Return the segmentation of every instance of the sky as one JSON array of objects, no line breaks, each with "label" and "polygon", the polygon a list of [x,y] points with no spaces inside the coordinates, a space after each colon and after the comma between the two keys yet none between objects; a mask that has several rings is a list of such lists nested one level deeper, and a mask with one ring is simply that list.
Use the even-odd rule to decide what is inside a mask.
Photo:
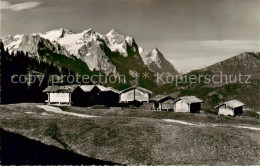
[{"label": "sky", "polygon": [[0,27],[1,37],[24,33],[29,33],[44,32],[55,29],[64,28],[77,32],[82,32],[83,30],[91,28],[99,33],[106,34],[112,29],[116,29],[119,33],[133,37],[139,46],[148,51],[156,46],[174,66],[181,71],[185,71],[207,66],[241,53],[250,51],[255,52],[260,52],[260,0],[1,0],[0,13]]}]

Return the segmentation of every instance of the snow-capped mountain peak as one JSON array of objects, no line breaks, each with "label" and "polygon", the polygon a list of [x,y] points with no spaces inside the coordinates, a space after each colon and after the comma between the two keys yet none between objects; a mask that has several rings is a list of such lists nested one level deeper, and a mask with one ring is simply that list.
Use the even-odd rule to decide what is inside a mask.
[{"label": "snow-capped mountain peak", "polygon": [[64,37],[66,34],[72,34],[75,33],[67,29],[63,28],[61,28],[61,34],[60,38]]},{"label": "snow-capped mountain peak", "polygon": [[112,29],[105,35],[107,36],[111,36],[115,34],[120,34],[116,31],[118,30]]},{"label": "snow-capped mountain peak", "polygon": [[158,49],[155,47],[152,49],[152,52],[151,50],[147,56],[148,65],[149,64],[154,63],[160,68],[162,68],[161,64],[162,60],[160,57],[160,53]]},{"label": "snow-capped mountain peak", "polygon": [[96,32],[92,29],[90,28],[91,29],[84,30],[81,32],[83,35],[83,37],[86,37],[90,35],[95,35]]},{"label": "snow-capped mountain peak", "polygon": [[120,34],[116,31],[113,29],[105,35],[109,42],[109,43],[114,44],[119,44],[123,42],[125,38],[125,36]]},{"label": "snow-capped mountain peak", "polygon": [[[125,36],[120,34],[114,29],[112,29],[111,31],[110,29],[110,33],[109,31],[105,36],[107,39],[107,43],[111,50],[112,51],[117,51],[123,55],[125,57],[129,56],[128,55],[127,50],[127,46],[128,44],[131,48],[133,45],[134,40],[133,38],[129,36]],[[136,51],[135,49],[134,51]]]},{"label": "snow-capped mountain peak", "polygon": [[154,54],[158,54],[159,51],[158,48],[154,47],[151,52]]},{"label": "snow-capped mountain peak", "polygon": [[140,54],[143,59],[145,65],[147,65],[150,70],[154,72],[160,72],[158,73],[165,72],[173,74],[178,74],[178,72],[170,62],[164,58],[163,54],[160,52],[158,48],[154,47],[151,51],[148,52],[143,50],[144,49],[140,48],[139,49]]},{"label": "snow-capped mountain peak", "polygon": [[43,33],[38,33],[38,35],[40,35],[42,37],[47,39],[51,41],[51,42],[56,41],[60,38],[62,38],[66,35],[69,34],[73,34],[73,32],[69,30],[64,28],[60,28],[60,29],[53,30]]}]

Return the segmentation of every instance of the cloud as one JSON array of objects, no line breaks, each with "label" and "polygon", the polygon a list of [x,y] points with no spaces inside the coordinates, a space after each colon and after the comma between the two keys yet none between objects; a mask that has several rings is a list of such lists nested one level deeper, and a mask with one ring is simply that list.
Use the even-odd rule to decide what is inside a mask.
[{"label": "cloud", "polygon": [[31,9],[36,7],[40,5],[43,2],[28,2],[13,4],[8,3],[10,2],[5,1],[1,1],[0,11],[1,10],[7,9],[6,10],[20,11],[28,9]]}]

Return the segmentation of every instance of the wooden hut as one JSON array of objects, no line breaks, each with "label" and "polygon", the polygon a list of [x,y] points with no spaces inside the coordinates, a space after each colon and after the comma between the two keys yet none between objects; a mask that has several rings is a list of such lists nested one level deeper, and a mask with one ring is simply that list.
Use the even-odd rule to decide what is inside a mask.
[{"label": "wooden hut", "polygon": [[174,101],[174,98],[168,95],[158,95],[156,96],[152,98],[151,98],[150,102],[154,103],[153,104],[153,108],[154,110],[169,111],[173,111],[174,109],[174,104],[173,106]]},{"label": "wooden hut", "polygon": [[119,99],[120,91],[117,90],[111,87],[106,87],[99,85],[96,86],[101,90],[99,94],[100,98],[100,101],[102,105],[111,106],[119,106]]},{"label": "wooden hut", "polygon": [[174,101],[174,111],[176,112],[180,112],[195,113],[199,113],[201,109],[201,103],[203,103],[203,101],[195,96],[184,96],[179,98]]},{"label": "wooden hut", "polygon": [[137,103],[149,102],[149,100],[151,96],[152,92],[144,88],[137,86],[133,86],[135,87],[131,87],[121,91],[120,94],[120,103],[132,103],[139,102]]},{"label": "wooden hut", "polygon": [[245,105],[245,104],[237,100],[230,100],[232,101],[228,101],[221,104],[215,107],[216,108],[218,109],[218,114],[221,115],[229,115],[233,116],[240,115],[243,113],[243,108]]},{"label": "wooden hut", "polygon": [[101,85],[82,85],[78,87],[80,87],[84,93],[83,98],[82,106],[102,105],[111,106],[118,106],[119,104],[119,94],[120,92],[113,88],[109,87],[105,87]]},{"label": "wooden hut", "polygon": [[78,86],[73,85],[69,85],[59,86],[55,85],[53,86],[49,86],[42,92],[47,93],[48,97],[48,100],[46,102],[49,104],[66,105],[72,105],[73,103],[73,95],[76,101],[77,96],[81,96],[74,92],[77,87]]}]

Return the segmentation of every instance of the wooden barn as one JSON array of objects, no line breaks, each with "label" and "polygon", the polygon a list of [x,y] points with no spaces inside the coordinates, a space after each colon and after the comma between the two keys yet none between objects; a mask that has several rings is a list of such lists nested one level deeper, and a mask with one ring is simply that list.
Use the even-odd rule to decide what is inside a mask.
[{"label": "wooden barn", "polygon": [[96,86],[102,91],[99,93],[101,102],[102,105],[111,106],[119,106],[119,101],[120,91],[117,90],[111,87],[106,87],[99,85]]},{"label": "wooden barn", "polygon": [[113,88],[109,87],[105,87],[101,85],[82,85],[78,87],[80,87],[84,93],[84,94],[79,104],[78,105],[86,106],[99,105],[114,106],[118,106],[119,104],[119,94],[120,92]]},{"label": "wooden barn", "polygon": [[131,87],[121,91],[120,94],[120,98],[119,102],[122,103],[141,103],[146,102],[148,103],[151,96],[152,92],[144,88],[137,86],[133,86],[135,87]]},{"label": "wooden barn", "polygon": [[48,97],[48,100],[46,101],[48,104],[67,105],[71,105],[77,100],[77,96],[79,96],[82,94],[76,94],[77,85],[69,85],[59,86],[55,85],[53,86],[49,86],[42,92],[47,93]]},{"label": "wooden barn", "polygon": [[174,101],[174,111],[177,112],[195,113],[199,113],[201,109],[201,103],[203,103],[203,101],[195,96],[184,96],[179,98]]},{"label": "wooden barn", "polygon": [[230,100],[232,101],[228,101],[221,104],[215,107],[216,108],[219,110],[218,113],[220,115],[228,115],[232,116],[241,115],[243,112],[243,108],[245,105],[245,104],[237,100]]},{"label": "wooden barn", "polygon": [[151,108],[155,110],[168,111],[173,111],[174,109],[174,98],[168,95],[158,95],[156,96],[152,98],[151,98],[150,102],[154,103],[153,104],[153,108]]}]

